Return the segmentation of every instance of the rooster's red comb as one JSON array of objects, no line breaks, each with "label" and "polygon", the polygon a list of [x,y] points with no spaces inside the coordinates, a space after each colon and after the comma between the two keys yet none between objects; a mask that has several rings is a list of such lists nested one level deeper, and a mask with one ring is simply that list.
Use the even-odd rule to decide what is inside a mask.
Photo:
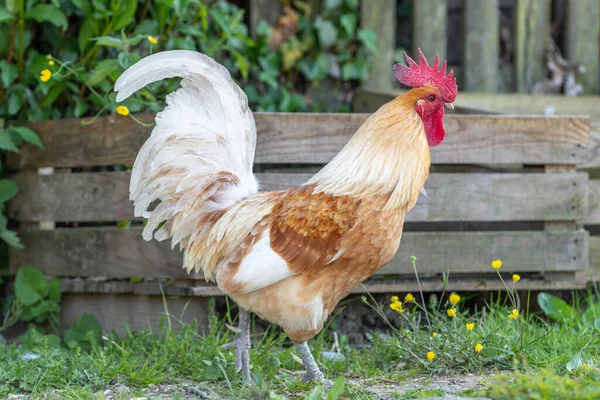
[{"label": "rooster's red comb", "polygon": [[447,62],[445,60],[439,71],[439,55],[436,55],[433,65],[430,67],[423,53],[418,49],[419,64],[418,64],[404,52],[404,55],[408,66],[401,64],[394,64],[394,73],[396,78],[403,84],[410,87],[416,88],[428,86],[434,86],[439,89],[443,99],[446,102],[454,102],[457,92],[456,78],[453,77],[453,71],[446,75]]}]

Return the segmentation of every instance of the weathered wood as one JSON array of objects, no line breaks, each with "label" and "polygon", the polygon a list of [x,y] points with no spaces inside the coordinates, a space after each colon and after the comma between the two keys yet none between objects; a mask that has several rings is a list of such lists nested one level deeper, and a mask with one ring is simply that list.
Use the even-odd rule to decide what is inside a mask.
[{"label": "weathered wood", "polygon": [[600,168],[600,122],[596,122],[591,124],[590,138],[588,147],[589,151],[589,155],[587,160],[578,166],[579,169],[591,169]]},{"label": "weathered wood", "polygon": [[464,44],[463,71],[462,80],[464,84],[463,90],[475,92],[493,92],[497,91],[499,78],[499,13],[498,0],[465,0],[463,4],[464,22],[464,32],[465,40]]},{"label": "weathered wood", "polygon": [[[547,231],[573,231],[577,229],[577,222],[584,222],[582,220],[578,221],[546,221],[543,228]],[[562,174],[571,174],[576,172],[576,165],[554,165],[545,165],[545,171],[556,176]],[[583,206],[587,209],[587,203]],[[587,196],[588,195],[584,196],[585,200],[587,200]],[[574,186],[578,185],[574,182]],[[587,185],[584,187],[587,188]]]},{"label": "weathered wood", "polygon": [[[156,334],[160,329],[162,320],[174,330],[182,329],[184,323],[191,323],[194,319],[198,320],[199,332],[203,332],[208,326],[208,298],[170,298],[164,299],[161,295],[115,294],[80,293],[76,294],[64,293],[61,302],[60,325],[63,330],[67,330],[77,318],[85,313],[94,314],[105,332],[115,331],[118,335],[125,335],[130,331],[150,329]],[[163,301],[166,301],[167,310]],[[166,318],[168,312],[170,319]]]},{"label": "weathered wood", "polygon": [[[554,95],[537,96],[524,94],[484,93],[476,93],[460,92],[455,102],[455,111],[459,114],[495,114],[502,113],[522,115],[540,114],[571,115],[588,115],[593,122],[600,122],[600,96],[590,96],[570,97]],[[381,90],[359,89],[353,99],[353,111],[359,113],[367,113],[376,111],[381,106],[403,93],[399,90]]]},{"label": "weathered wood", "polygon": [[[589,118],[568,116],[554,117],[467,115],[446,116],[445,123],[447,135],[443,145],[431,148],[432,162],[436,164],[546,164],[550,163],[573,164],[584,162],[588,158]],[[150,131],[128,118],[107,117],[99,119],[88,126],[82,128],[78,119],[32,123],[27,124],[39,133],[46,147],[45,151],[26,144],[21,149],[21,156],[9,154],[8,163],[14,169],[30,169],[45,166],[73,167],[84,166],[131,164]],[[259,164],[278,163],[327,163],[334,157],[369,115],[362,114],[256,113],[255,117],[258,133],[255,162]],[[145,122],[151,121],[152,116],[141,116]]]},{"label": "weathered wood", "polygon": [[378,89],[387,89],[393,87],[395,83],[393,71],[393,58],[395,49],[396,33],[396,0],[379,0],[377,1],[361,1],[361,8],[360,21],[362,29],[368,29],[376,33],[378,37],[376,42],[377,54],[371,55],[369,57],[370,64],[368,77],[363,81],[363,86]]},{"label": "weathered wood", "polygon": [[[416,206],[408,215],[407,222],[459,221],[551,221],[580,220],[584,218],[587,201],[586,187],[587,175],[583,173],[559,174],[544,174],[432,173],[425,185],[427,197],[421,196]],[[22,221],[38,221],[51,220],[63,222],[119,221],[133,219],[133,206],[128,197],[129,172],[117,172],[57,174],[45,176],[25,172],[13,176],[20,188],[18,195],[12,200],[9,211],[12,218]],[[307,181],[313,174],[290,172],[284,173],[263,173],[257,174],[262,190],[281,190],[299,185]]]},{"label": "weathered wood", "polygon": [[585,94],[595,94],[599,92],[600,86],[599,80],[600,78],[600,2],[596,0],[569,0],[567,3],[567,20],[565,26],[566,31],[565,38],[566,57],[569,61],[583,65],[585,68],[585,73],[576,78],[582,85]]},{"label": "weathered wood", "polygon": [[[584,231],[568,232],[548,232],[522,231],[517,232],[404,232],[400,249],[394,258],[379,274],[411,274],[412,268],[410,257],[414,255],[418,257],[419,272],[428,273],[440,273],[447,270],[458,273],[482,273],[489,272],[491,258],[502,258],[508,271],[530,272],[551,271],[575,271],[588,269],[588,233]],[[52,231],[44,231],[32,229],[24,229],[19,232],[27,250],[11,249],[10,262],[12,272],[22,265],[34,265],[50,276],[124,278],[129,277],[189,279],[182,268],[181,253],[177,250],[170,250],[167,242],[144,242],[139,228],[124,229],[110,228],[59,228]]]},{"label": "weathered wood", "polygon": [[446,60],[447,41],[448,5],[448,0],[420,0],[413,2],[413,14],[412,18],[413,22],[413,54],[417,54],[417,48],[420,48],[427,57],[432,59],[438,53],[441,60]]},{"label": "weathered wood", "polygon": [[589,241],[589,270],[587,280],[588,281],[600,282],[600,236],[590,236]]},{"label": "weathered wood", "polygon": [[249,15],[249,20],[251,33],[255,38],[257,29],[261,22],[264,21],[270,26],[274,26],[282,12],[282,5],[280,0],[250,0]]},{"label": "weathered wood", "polygon": [[535,84],[545,79],[547,69],[546,64],[547,60],[546,53],[550,36],[551,4],[551,0],[517,0],[515,14],[515,63],[516,87],[518,92],[522,92],[529,93]]},{"label": "weathered wood", "polygon": [[[600,224],[600,180],[592,179],[588,181],[588,210],[587,215],[585,220],[585,224],[590,225],[595,225]],[[600,264],[600,257],[598,261]]]}]

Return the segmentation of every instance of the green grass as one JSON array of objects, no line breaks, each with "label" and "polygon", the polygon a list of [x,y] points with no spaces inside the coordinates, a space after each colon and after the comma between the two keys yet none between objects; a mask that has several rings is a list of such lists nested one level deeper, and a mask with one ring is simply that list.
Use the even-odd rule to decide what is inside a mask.
[{"label": "green grass", "polygon": [[[598,373],[600,340],[600,306],[593,304],[592,292],[580,296],[583,300],[577,301],[572,315],[555,321],[527,312],[527,306],[523,305],[518,319],[507,318],[513,306],[506,296],[496,295],[479,311],[467,308],[463,299],[458,303],[456,316],[449,317],[446,310],[451,307],[444,296],[428,305],[428,323],[419,303],[404,304],[404,313],[396,313],[386,304],[374,304],[373,300],[365,299],[391,324],[387,337],[371,336],[370,348],[359,350],[349,345],[347,336],[339,339],[341,352],[344,356],[343,361],[330,361],[323,353],[331,350],[335,319],[327,330],[311,341],[315,356],[326,376],[333,380],[337,377],[346,377],[344,395],[350,398],[368,399],[377,397],[353,380],[368,378],[371,384],[390,382],[407,383],[420,376],[429,376],[433,380],[443,373],[487,375],[501,371],[509,371],[509,375],[499,375],[500,384],[492,384],[485,393],[495,398],[544,399],[552,395],[582,391],[581,399],[596,398],[600,381]],[[219,348],[232,339],[233,334],[226,329],[224,320],[212,319],[206,333],[200,336],[195,325],[184,325],[178,332],[168,327],[179,323],[172,317],[159,332],[143,331],[129,333],[120,339],[113,335],[103,336],[101,345],[85,351],[58,344],[56,338],[30,331],[25,339],[26,345],[12,345],[0,354],[0,399],[14,393],[31,394],[33,399],[50,390],[67,399],[98,399],[97,392],[102,393],[110,384],[123,383],[134,390],[122,398],[134,397],[150,384],[179,383],[183,381],[204,382],[219,396],[234,398],[267,398],[285,394],[296,394],[296,398],[325,399],[322,389],[300,383],[298,374],[302,368],[291,357],[292,346],[287,337],[271,326],[264,332],[254,329],[251,359],[254,386],[246,386],[235,372],[233,352]],[[405,390],[399,385],[393,394],[398,398],[413,398],[427,392],[419,389]],[[37,359],[24,359],[23,355],[31,352],[40,355]],[[431,362],[426,359],[426,351],[434,351],[436,356]],[[472,331],[466,331],[466,322],[476,323]],[[477,342],[484,346],[479,354],[473,349]],[[432,330],[439,334],[434,338],[431,334]],[[399,318],[401,323],[394,323],[394,318]]]}]

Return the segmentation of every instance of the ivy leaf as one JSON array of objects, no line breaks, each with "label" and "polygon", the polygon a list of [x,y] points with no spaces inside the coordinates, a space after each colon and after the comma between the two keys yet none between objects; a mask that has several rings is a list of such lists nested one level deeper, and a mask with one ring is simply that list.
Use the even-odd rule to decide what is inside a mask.
[{"label": "ivy leaf", "polygon": [[0,203],[6,202],[15,196],[18,192],[18,187],[15,181],[8,179],[0,179]]},{"label": "ivy leaf", "polygon": [[357,19],[356,15],[348,13],[347,14],[343,14],[341,18],[340,17],[340,22],[345,31],[348,36],[353,36],[357,25]]},{"label": "ivy leaf", "polygon": [[23,93],[20,91],[14,91],[9,95],[8,102],[8,111],[9,115],[13,115],[13,116],[17,114],[23,105],[25,101],[25,97]]},{"label": "ivy leaf", "polygon": [[11,127],[9,130],[16,133],[25,141],[32,144],[41,149],[44,149],[44,145],[39,137],[36,132],[29,128],[25,127]]},{"label": "ivy leaf", "polygon": [[2,60],[0,63],[0,69],[1,73],[0,77],[4,87],[7,88],[14,82],[18,75],[18,70],[17,65],[9,64],[6,60]]},{"label": "ivy leaf", "polygon": [[327,49],[335,43],[337,39],[337,31],[335,25],[330,21],[325,21],[319,17],[315,22],[315,26],[318,32],[319,41],[323,49]]},{"label": "ivy leaf", "polygon": [[7,131],[0,131],[0,150],[5,150],[12,151],[18,153],[19,153],[19,150]]},{"label": "ivy leaf", "polygon": [[89,42],[92,38],[97,36],[100,32],[100,27],[98,21],[92,18],[87,18],[80,27],[78,39],[78,44],[80,52],[83,53],[86,47],[90,44]]},{"label": "ivy leaf", "polygon": [[111,59],[105,60],[99,62],[94,69],[91,75],[87,81],[86,84],[90,86],[95,86],[108,76],[111,72],[117,68],[119,64],[118,60]]},{"label": "ivy leaf", "polygon": [[36,4],[33,8],[26,12],[25,17],[27,19],[32,19],[40,23],[44,22],[48,22],[60,28],[61,26],[63,31],[67,30],[68,24],[67,19],[65,13],[55,6],[47,4]]},{"label": "ivy leaf", "polygon": [[325,7],[327,10],[331,10],[336,8],[342,5],[343,0],[326,0],[325,3]]},{"label": "ivy leaf", "polygon": [[21,242],[16,232],[9,230],[1,230],[0,233],[0,238],[2,239],[11,247],[19,249],[23,249],[24,247]]},{"label": "ivy leaf", "polygon": [[12,20],[13,18],[13,16],[11,12],[6,8],[0,8],[0,23]]},{"label": "ivy leaf", "polygon": [[358,37],[361,42],[371,53],[376,54],[378,51],[376,46],[376,42],[378,37],[376,33],[370,30],[366,29],[361,29],[358,33]]}]

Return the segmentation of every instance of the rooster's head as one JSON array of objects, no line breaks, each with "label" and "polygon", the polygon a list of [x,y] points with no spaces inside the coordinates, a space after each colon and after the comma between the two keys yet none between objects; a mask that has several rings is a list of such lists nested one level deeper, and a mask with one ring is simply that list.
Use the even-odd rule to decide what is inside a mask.
[{"label": "rooster's head", "polygon": [[440,70],[439,66],[439,56],[436,55],[433,65],[430,67],[420,48],[418,51],[419,63],[416,62],[405,53],[404,54],[408,65],[394,64],[395,77],[403,84],[413,88],[420,88],[426,90],[419,90],[414,106],[416,111],[423,121],[428,142],[430,146],[436,146],[444,139],[445,131],[443,123],[444,107],[454,108],[453,103],[457,94],[456,78],[453,77],[453,70],[446,75],[447,64],[445,60]]}]

